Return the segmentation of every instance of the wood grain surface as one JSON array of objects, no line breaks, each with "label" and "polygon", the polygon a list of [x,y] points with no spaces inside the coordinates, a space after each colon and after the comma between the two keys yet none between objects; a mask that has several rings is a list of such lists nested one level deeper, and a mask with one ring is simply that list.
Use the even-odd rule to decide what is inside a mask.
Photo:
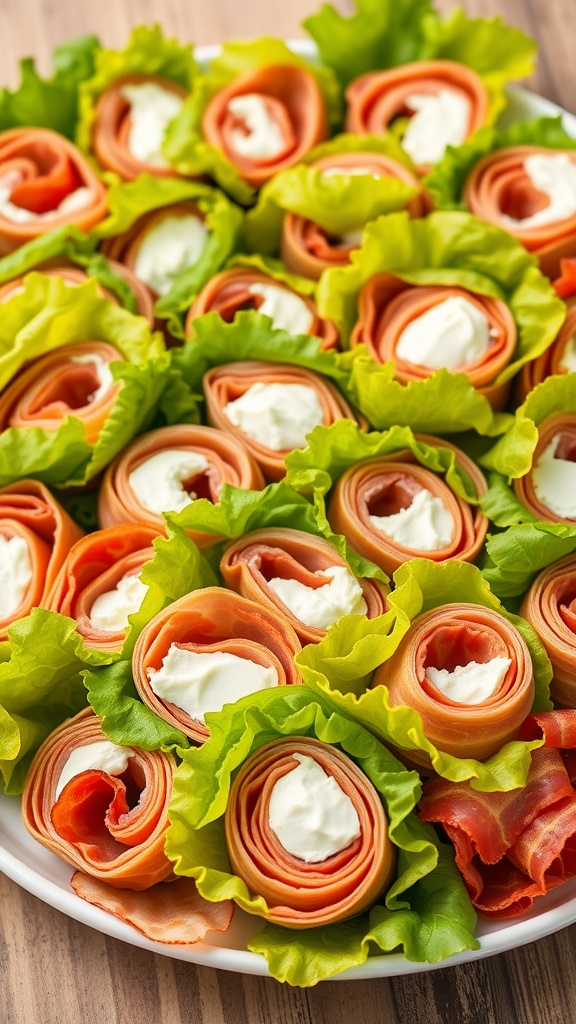
[{"label": "wood grain surface", "polygon": [[[576,926],[511,952],[473,964],[388,980],[351,983],[325,983],[309,991],[293,990],[272,980],[246,977],[195,966],[145,952],[92,931],[47,906],[0,875],[0,1024],[293,1024],[546,1024],[569,1024],[576,1020]],[[298,22],[319,5],[316,0],[126,0],[0,0],[0,82],[14,86],[18,80],[17,58],[34,53],[46,72],[53,46],[79,33],[94,32],[108,46],[121,46],[134,24],[160,20],[167,31],[200,44],[237,36],[272,34],[290,37],[301,35]],[[500,14],[538,38],[541,48],[540,64],[531,84],[535,90],[576,111],[576,0],[463,0],[468,13],[485,16]],[[351,9],[346,0],[335,0],[342,10]],[[454,4],[440,0],[442,10]]]}]

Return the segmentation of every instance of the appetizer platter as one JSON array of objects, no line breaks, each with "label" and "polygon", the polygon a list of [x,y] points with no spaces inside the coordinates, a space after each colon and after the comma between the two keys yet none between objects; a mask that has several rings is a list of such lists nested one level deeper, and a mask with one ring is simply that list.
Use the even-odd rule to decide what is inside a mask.
[{"label": "appetizer platter", "polygon": [[543,937],[576,918],[576,118],[513,84],[533,69],[535,46],[519,29],[405,0],[377,19],[368,0],[346,19],[327,5],[305,22],[310,41],[248,40],[195,49],[144,25],[116,52],[85,36],[56,50],[52,77],[43,81],[26,61],[20,90],[0,94],[0,771],[0,870],[58,909],[110,935],[169,956],[307,986],[329,979],[391,976],[469,961]]}]

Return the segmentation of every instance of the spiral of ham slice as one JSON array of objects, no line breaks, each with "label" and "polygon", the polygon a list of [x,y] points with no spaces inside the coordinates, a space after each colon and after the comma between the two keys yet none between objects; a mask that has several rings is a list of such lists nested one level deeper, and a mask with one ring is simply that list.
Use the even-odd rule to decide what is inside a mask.
[{"label": "spiral of ham slice", "polygon": [[[471,171],[465,182],[462,197],[467,207],[481,219],[505,229],[538,257],[543,273],[552,278],[559,274],[561,258],[576,256],[576,214],[540,225],[522,227],[522,220],[533,216],[548,205],[548,198],[534,186],[525,169],[525,160],[534,155],[552,156],[564,153],[572,162],[576,162],[576,153],[535,146],[514,146],[498,150],[481,159]],[[517,226],[506,218],[519,221]]]},{"label": "spiral of ham slice", "polygon": [[520,614],[529,621],[545,647],[552,664],[554,674],[551,686],[551,696],[556,704],[566,708],[576,708],[576,555],[568,555],[540,573],[524,597]]},{"label": "spiral of ham slice", "polygon": [[[125,280],[135,296],[137,309],[137,314],[145,317],[152,327],[154,324],[154,314],[152,297],[149,288],[134,275],[131,270],[113,260],[108,260],[111,269]],[[90,275],[70,261],[55,259],[33,268],[46,276],[61,278],[70,286],[83,284],[90,279]],[[25,277],[23,275],[0,285],[0,303],[6,301],[23,290]],[[120,300],[114,292],[98,285],[100,295],[120,305]]]},{"label": "spiral of ham slice", "polygon": [[[183,732],[198,744],[210,737],[207,726],[189,715],[180,707],[156,695],[152,689],[148,673],[159,670],[172,645],[198,654],[227,653],[276,671],[279,685],[301,683],[301,676],[293,658],[302,649],[296,633],[284,616],[223,588],[212,587],[193,592],[177,600],[150,621],[139,636],[133,653],[132,666],[135,685],[142,700],[160,717]],[[229,704],[238,698],[231,691]]]},{"label": "spiral of ham slice", "polygon": [[312,388],[318,397],[323,411],[323,425],[328,426],[340,419],[356,420],[354,413],[334,384],[316,372],[293,365],[255,361],[242,361],[214,367],[205,374],[203,384],[208,421],[213,426],[240,440],[260,467],[267,481],[278,481],[285,476],[285,458],[290,449],[276,451],[250,437],[231,422],[223,410],[228,403],[241,397],[255,384],[303,385]]},{"label": "spiral of ham slice", "polygon": [[[452,61],[432,60],[405,64],[388,70],[369,72],[352,81],[346,91],[347,107],[346,130],[358,134],[384,134],[397,118],[410,117],[413,112],[407,105],[408,99],[415,95],[437,96],[441,90],[447,90],[465,100],[469,107],[468,138],[486,122],[489,100],[486,88],[480,77],[469,67]],[[417,168],[422,175],[431,169],[427,164]]]},{"label": "spiral of ham slice", "polygon": [[70,551],[62,566],[49,596],[46,607],[50,610],[66,615],[76,620],[78,631],[88,646],[104,651],[121,651],[126,635],[126,629],[115,633],[97,629],[91,622],[90,615],[94,602],[100,595],[114,590],[122,578],[138,575],[146,563],[154,557],[152,542],[157,535],[155,530],[141,526],[124,525],[97,531],[79,540]]},{"label": "spiral of ham slice", "polygon": [[27,616],[34,607],[47,607],[48,596],[55,579],[71,548],[82,536],[83,532],[58,503],[44,484],[35,480],[22,480],[0,489],[0,536],[8,540],[15,537],[20,538],[26,542],[33,573],[32,579],[19,607],[14,614],[0,620],[0,639],[5,641],[10,623]]},{"label": "spiral of ham slice", "polygon": [[339,338],[337,329],[333,321],[320,317],[315,303],[310,297],[296,293],[287,285],[260,271],[247,267],[235,267],[216,274],[198,294],[187,315],[185,329],[187,337],[193,334],[193,320],[207,312],[216,311],[226,323],[232,322],[237,311],[252,309],[258,311],[265,301],[263,296],[250,290],[252,285],[262,285],[282,289],[291,294],[296,294],[309,310],[312,320],[310,327],[306,333],[321,339],[323,350],[339,348]]},{"label": "spiral of ham slice", "polygon": [[229,900],[219,904],[208,903],[200,897],[191,879],[173,880],[172,865],[164,853],[165,836],[169,826],[168,813],[176,762],[171,754],[132,748],[126,771],[117,777],[100,770],[85,771],[69,780],[57,799],[56,792],[61,773],[70,755],[80,747],[105,740],[99,721],[90,709],[86,709],[53,732],[36,754],[25,783],[22,806],[24,824],[35,840],[77,869],[72,879],[72,887],[79,896],[131,924],[152,940],[184,944],[198,941],[211,929],[225,931],[231,920],[232,906]]},{"label": "spiral of ham slice", "polygon": [[501,300],[473,293],[457,287],[411,285],[388,273],[381,273],[369,279],[362,288],[359,299],[359,317],[351,338],[351,345],[365,344],[371,356],[380,364],[392,359],[396,365],[396,379],[403,384],[428,378],[435,371],[428,367],[414,363],[400,357],[397,352],[397,346],[403,333],[410,324],[444,301],[454,298],[461,298],[472,304],[486,318],[490,332],[490,345],[477,361],[453,368],[452,372],[466,374],[474,388],[486,397],[494,409],[500,410],[505,406],[510,388],[509,381],[497,386],[494,381],[511,360],[517,343],[517,331],[514,319],[507,305]]},{"label": "spiral of ham slice", "polygon": [[[576,875],[576,794],[560,750],[544,748],[533,750],[526,786],[504,793],[488,793],[474,790],[468,782],[456,783],[438,777],[426,782],[420,808],[421,820],[440,824],[455,846],[456,864],[463,876],[473,905],[482,916],[497,919],[515,917],[531,909],[535,898]],[[534,737],[541,731],[535,727]],[[572,728],[572,744],[576,738]]]},{"label": "spiral of ham slice", "polygon": [[96,104],[92,129],[92,149],[101,166],[116,173],[125,181],[133,181],[143,172],[159,177],[175,176],[177,172],[170,166],[166,167],[144,162],[135,157],[129,147],[130,118],[131,104],[123,93],[124,86],[149,84],[154,85],[183,99],[188,95],[186,89],[169,80],[150,75],[134,74],[117,79],[102,92]]},{"label": "spiral of ham slice", "polygon": [[[442,751],[459,758],[487,759],[509,741],[517,738],[520,725],[531,709],[534,696],[534,680],[530,652],[520,633],[500,614],[481,606],[461,603],[444,605],[422,614],[415,619],[392,657],[378,668],[373,676],[372,687],[387,685],[391,706],[409,706],[419,712],[427,739]],[[453,672],[457,666],[465,666],[473,662],[484,664],[496,658],[510,659],[511,663],[492,695],[479,703],[466,704],[450,699],[426,678],[426,669],[431,668]],[[430,768],[429,756],[421,750],[409,750],[409,759],[426,769]]]},{"label": "spiral of ham slice", "polygon": [[566,319],[558,335],[549,348],[541,355],[522,367],[518,378],[517,397],[519,404],[523,403],[529,393],[539,384],[552,375],[560,375],[570,372],[565,366],[561,365],[566,358],[567,348],[573,345],[576,338],[576,305],[572,305],[568,310]]},{"label": "spiral of ham slice", "polygon": [[[395,852],[388,835],[388,826],[381,801],[372,784],[351,759],[332,746],[312,738],[293,736],[276,740],[261,747],[242,766],[232,785],[225,817],[226,840],[233,870],[247,885],[253,894],[264,897],[268,905],[267,912],[256,911],[270,921],[289,928],[300,929],[322,926],[353,917],[368,909],[390,884],[395,870]],[[272,830],[269,821],[270,798],[275,784],[298,766],[295,753],[313,758],[350,799],[358,815],[361,833],[349,846],[319,863],[307,863],[287,851]]]},{"label": "spiral of ham slice", "polygon": [[555,452],[555,458],[572,462],[576,462],[576,414],[560,413],[549,417],[538,425],[538,441],[533,454],[532,469],[525,475],[512,481],[514,492],[525,508],[540,520],[547,522],[574,524],[574,518],[564,518],[552,510],[537,497],[533,480],[533,470],[541,455],[557,435],[561,437]]},{"label": "spiral of ham slice", "polygon": [[[130,484],[130,475],[138,467],[163,451],[176,449],[202,456],[209,464],[207,469],[183,484],[189,493],[217,503],[222,485],[227,483],[239,488],[259,490],[264,486],[264,480],[257,464],[241,442],[228,434],[214,428],[187,424],[180,424],[161,428],[143,435],[127,447],[107,469],[99,492],[98,513],[100,526],[107,527],[128,523],[150,527],[157,533],[165,533],[165,524],[162,516],[144,507]],[[189,534],[199,547],[211,546],[219,541],[219,536],[191,530]]]},{"label": "spiral of ham slice", "polygon": [[[287,618],[303,644],[320,642],[326,634],[326,630],[306,624],[294,614],[268,584],[269,579],[278,578],[296,581],[315,590],[320,589],[330,582],[330,577],[320,575],[333,566],[349,569],[345,561],[328,541],[305,532],[288,528],[267,528],[248,533],[227,547],[220,563],[220,571],[227,586],[244,597],[274,609]],[[386,599],[381,589],[373,580],[363,579],[359,581],[367,608],[367,618],[374,618],[386,611]]]},{"label": "spiral of ham slice", "polygon": [[[64,137],[48,129],[23,127],[13,129],[0,133],[0,190],[10,186],[9,200],[12,204],[34,214],[49,215],[20,222],[9,218],[0,209],[0,256],[10,252],[22,244],[65,225],[72,225],[89,232],[107,213],[107,189],[94,173],[78,149]],[[79,208],[58,210],[61,204],[79,188],[88,189],[91,194]]]},{"label": "spiral of ham slice", "polygon": [[[288,268],[295,273],[317,280],[325,269],[349,264],[350,254],[360,243],[348,243],[345,239],[332,237],[318,224],[289,210],[284,214],[281,239],[281,256]],[[407,208],[413,217],[423,216],[427,210],[418,178],[402,164],[383,154],[362,150],[360,145],[358,151],[332,155],[312,162],[309,166],[321,172],[331,171],[346,174],[370,173],[379,178],[393,177],[413,187],[419,192],[408,204]],[[360,230],[365,225],[357,225]]]},{"label": "spiral of ham slice", "polygon": [[[323,97],[314,75],[306,69],[290,65],[271,65],[253,70],[239,76],[227,86],[215,94],[206,106],[202,119],[202,133],[206,142],[223,150],[242,178],[258,189],[275,174],[297,163],[317,144],[328,136],[328,121]],[[229,109],[230,100],[244,95],[256,95],[264,101],[268,116],[275,121],[282,140],[281,148],[274,156],[259,157],[242,154],[234,147],[234,133],[243,128],[243,121]]]},{"label": "spiral of ham slice", "polygon": [[[415,557],[424,557],[439,562],[455,559],[473,562],[484,543],[489,521],[480,511],[455,494],[440,476],[420,465],[413,454],[407,450],[362,461],[349,468],[335,485],[329,504],[328,517],[333,530],[344,535],[351,546],[390,575],[404,562]],[[410,506],[422,489],[441,500],[453,523],[453,537],[449,543],[434,550],[422,550],[406,546],[373,525],[370,515],[391,516]],[[488,491],[486,481],[476,464],[457,448],[445,440],[427,435],[415,435],[418,440],[426,444],[447,449],[455,453],[457,466],[471,479],[479,498]]]},{"label": "spiral of ham slice", "polygon": [[86,431],[86,439],[89,444],[95,443],[109,416],[120,390],[121,382],[114,382],[100,397],[90,400],[100,386],[96,365],[92,362],[75,362],[91,355],[108,363],[125,360],[122,354],[110,344],[100,341],[86,341],[65,345],[34,361],[14,378],[0,396],[0,429],[36,427],[49,431],[57,431],[66,417],[72,416],[82,421]]}]

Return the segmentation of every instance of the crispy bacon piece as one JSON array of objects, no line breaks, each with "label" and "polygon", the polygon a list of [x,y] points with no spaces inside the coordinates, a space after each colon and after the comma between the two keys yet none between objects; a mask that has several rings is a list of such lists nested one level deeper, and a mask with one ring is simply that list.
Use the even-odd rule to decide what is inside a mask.
[{"label": "crispy bacon piece", "polygon": [[[529,621],[545,647],[552,664],[554,672],[551,688],[551,694],[555,704],[568,708],[576,707],[576,555],[569,555],[555,563],[540,573],[525,596],[519,613]],[[562,743],[561,746],[576,746],[576,737],[574,743]]]},{"label": "crispy bacon piece", "polygon": [[[295,929],[317,927],[354,917],[368,908],[389,885],[395,869],[395,852],[388,835],[387,821],[381,801],[372,784],[351,759],[334,747],[313,738],[294,736],[276,740],[261,747],[244,763],[233,783],[226,811],[225,826],[229,855],[234,872],[243,879],[253,894],[263,896],[268,905],[268,911],[261,914],[268,920]],[[347,847],[319,863],[307,863],[286,850],[270,827],[269,818],[270,797],[275,784],[297,766],[295,753],[313,758],[350,798],[360,820],[361,835]]]},{"label": "crispy bacon piece", "polygon": [[[555,459],[566,460],[572,462],[576,461],[576,414],[560,413],[547,418],[538,425],[538,441],[533,454],[533,467],[535,466],[543,452],[556,436],[560,437],[554,456]],[[539,499],[536,494],[533,481],[533,468],[522,477],[513,480],[514,493],[528,511],[532,513],[540,520],[547,522],[574,524],[575,518],[564,518],[552,510]]]}]

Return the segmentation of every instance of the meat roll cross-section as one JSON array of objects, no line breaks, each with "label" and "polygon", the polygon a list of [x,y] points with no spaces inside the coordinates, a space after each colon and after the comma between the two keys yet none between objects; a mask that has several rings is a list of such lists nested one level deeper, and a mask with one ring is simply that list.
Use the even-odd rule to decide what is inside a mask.
[{"label": "meat roll cross-section", "polygon": [[551,684],[551,695],[555,703],[565,708],[576,708],[576,555],[568,555],[540,573],[526,594],[521,607],[521,615],[528,620],[544,645],[552,664],[554,674]]},{"label": "meat roll cross-section", "polygon": [[538,441],[534,451],[531,470],[523,476],[513,481],[514,492],[525,508],[540,520],[571,525],[576,521],[576,414],[560,413],[545,419],[538,427]]}]

